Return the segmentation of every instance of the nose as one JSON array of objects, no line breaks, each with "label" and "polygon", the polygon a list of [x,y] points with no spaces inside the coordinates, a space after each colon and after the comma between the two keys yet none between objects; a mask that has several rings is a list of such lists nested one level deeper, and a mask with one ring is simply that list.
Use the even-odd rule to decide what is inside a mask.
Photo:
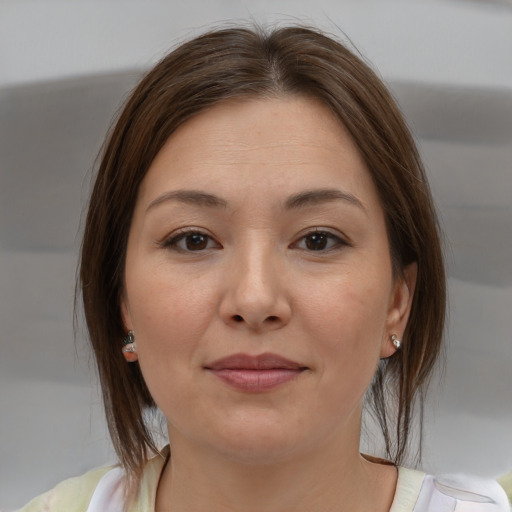
[{"label": "nose", "polygon": [[249,247],[235,255],[227,272],[226,283],[227,287],[220,308],[220,313],[224,322],[232,327],[248,329],[254,331],[267,331],[282,328],[290,321],[292,311],[285,274],[279,261],[273,254],[272,249],[264,250],[260,247]]}]

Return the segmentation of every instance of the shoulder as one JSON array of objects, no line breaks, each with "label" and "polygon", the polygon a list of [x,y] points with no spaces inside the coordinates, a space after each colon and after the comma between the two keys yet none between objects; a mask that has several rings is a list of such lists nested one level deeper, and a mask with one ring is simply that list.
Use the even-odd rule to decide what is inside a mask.
[{"label": "shoulder", "polygon": [[[110,466],[93,470],[79,477],[69,479],[62,482],[53,489],[37,497],[17,512],[106,512],[119,512],[126,509],[126,493],[128,482],[124,470],[118,466]],[[167,445],[159,454],[147,461],[142,477],[139,490],[133,502],[129,502],[129,510],[151,510],[155,501],[158,484],[161,472],[169,456],[169,449]]]},{"label": "shoulder", "polygon": [[498,481],[500,484],[504,489],[508,497],[510,502],[512,503],[512,471],[510,471],[510,472],[498,478]]},{"label": "shoulder", "polygon": [[[424,494],[428,498],[430,495],[429,503],[452,503],[457,505],[457,511],[506,512],[510,512],[510,507],[508,499],[504,490],[496,480],[483,478],[464,474],[449,474],[436,476],[428,475],[425,480],[424,486],[425,490]],[[421,507],[417,512],[421,512]]]},{"label": "shoulder", "polygon": [[[510,512],[510,506],[506,495],[502,487],[494,480],[462,474],[436,475],[429,475],[416,471],[400,468],[396,496],[397,504],[393,503],[392,512],[450,512],[455,510],[459,512]],[[399,499],[403,497],[403,506]]]},{"label": "shoulder", "polygon": [[89,505],[92,496],[98,483],[102,478],[113,467],[104,467],[90,471],[83,475],[65,480],[49,491],[35,498],[17,512],[85,512]]}]

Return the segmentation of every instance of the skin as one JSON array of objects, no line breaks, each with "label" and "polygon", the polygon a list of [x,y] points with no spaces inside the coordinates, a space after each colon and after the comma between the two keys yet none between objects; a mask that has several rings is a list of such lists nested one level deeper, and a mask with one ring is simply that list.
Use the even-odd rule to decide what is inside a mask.
[{"label": "skin", "polygon": [[[384,215],[371,176],[346,130],[321,103],[299,96],[270,99],[230,100],[205,111],[178,128],[154,160],[140,187],[128,242],[122,312],[126,329],[135,331],[139,363],[150,392],[167,419],[172,456],[161,477],[157,497],[157,510],[260,511],[327,511],[390,510],[396,484],[396,470],[393,466],[371,462],[359,455],[362,399],[370,384],[380,358],[391,356],[395,349],[390,339],[391,333],[401,338],[408,318],[415,279],[415,266],[405,269],[405,279],[393,279]],[[308,368],[294,379],[266,392],[250,393],[232,388],[205,368],[209,363],[235,353],[258,354],[275,352]],[[341,191],[344,198],[318,197],[289,205],[291,196],[325,189]],[[176,196],[176,191],[197,191],[218,197],[222,205],[193,196]]]}]

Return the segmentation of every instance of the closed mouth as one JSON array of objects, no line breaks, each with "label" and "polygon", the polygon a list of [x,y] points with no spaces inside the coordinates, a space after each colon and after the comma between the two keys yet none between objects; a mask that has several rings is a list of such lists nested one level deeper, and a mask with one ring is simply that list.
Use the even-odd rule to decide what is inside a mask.
[{"label": "closed mouth", "polygon": [[266,353],[254,356],[246,354],[235,354],[218,360],[203,367],[230,387],[245,393],[260,393],[269,392],[285,384],[293,381],[309,368],[296,362],[275,354]]},{"label": "closed mouth", "polygon": [[296,362],[275,354],[269,353],[265,353],[254,356],[248,354],[238,353],[215,361],[204,366],[207,369],[216,371],[225,370],[292,370],[299,371],[308,369],[308,367]]}]

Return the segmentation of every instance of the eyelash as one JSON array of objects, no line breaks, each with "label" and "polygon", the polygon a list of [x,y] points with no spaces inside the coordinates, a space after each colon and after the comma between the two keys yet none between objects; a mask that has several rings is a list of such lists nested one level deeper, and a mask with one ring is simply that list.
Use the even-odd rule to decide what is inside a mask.
[{"label": "eyelash", "polygon": [[186,253],[195,252],[202,252],[203,250],[212,249],[212,247],[205,247],[199,250],[195,251],[189,248],[180,247],[178,244],[182,241],[186,242],[188,237],[197,236],[201,236],[207,239],[207,246],[212,241],[217,245],[216,249],[221,248],[221,245],[217,242],[211,236],[204,232],[200,230],[194,229],[185,229],[175,234],[169,238],[164,240],[160,245],[164,248]]},{"label": "eyelash", "polygon": [[[329,252],[333,250],[339,249],[341,247],[350,245],[345,240],[331,232],[319,229],[314,230],[309,232],[300,237],[298,241],[291,244],[291,247],[297,247],[305,251],[310,252]],[[326,248],[316,249],[298,247],[301,241],[305,241],[309,238],[311,241],[312,237],[322,237],[329,242],[329,239],[332,243],[331,246]]]},{"label": "eyelash", "polygon": [[[185,253],[200,252],[210,249],[220,249],[223,247],[215,239],[203,231],[195,229],[185,229],[158,244],[163,248]],[[338,236],[328,231],[316,229],[301,236],[297,241],[290,244],[289,248],[297,248],[309,252],[323,253],[338,249],[341,247],[350,245],[349,243]],[[206,238],[206,246],[195,250],[189,248],[191,247],[180,247],[179,243],[183,241],[186,243],[188,237],[198,236]],[[323,240],[327,240],[327,245],[331,240],[331,246],[326,248],[322,247],[318,249],[313,249],[310,247],[299,247],[300,243],[305,242],[309,237],[310,241],[313,237],[324,237]],[[212,241],[216,247],[209,246]]]}]

